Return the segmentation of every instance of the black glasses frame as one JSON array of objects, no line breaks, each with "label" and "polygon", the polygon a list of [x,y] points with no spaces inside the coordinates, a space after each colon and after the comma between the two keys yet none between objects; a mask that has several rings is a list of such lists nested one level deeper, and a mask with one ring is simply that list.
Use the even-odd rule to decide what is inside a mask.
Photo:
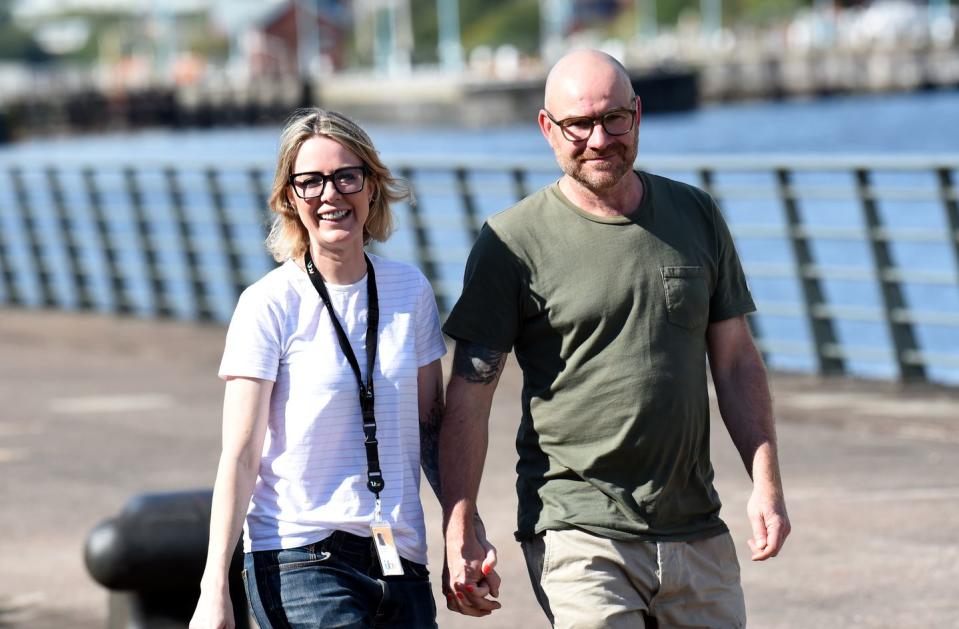
[{"label": "black glasses frame", "polygon": [[[608,111],[598,116],[576,116],[570,117],[560,120],[556,120],[548,110],[543,110],[549,120],[559,127],[563,136],[569,141],[574,142],[581,142],[589,140],[597,123],[601,124],[606,133],[613,136],[620,136],[625,135],[631,132],[635,126],[636,114],[637,110],[624,107],[620,107]],[[621,132],[613,132],[607,126],[607,119],[609,116],[623,113],[630,113],[630,124],[629,128]],[[589,132],[585,137],[581,138],[574,137],[569,134],[568,127],[575,123],[587,122],[591,123]]]},{"label": "black glasses frame", "polygon": [[[300,198],[306,200],[321,197],[328,182],[331,182],[337,192],[342,195],[350,195],[360,193],[365,187],[366,179],[369,174],[369,170],[367,166],[363,165],[357,166],[350,166],[339,168],[328,174],[316,171],[306,171],[292,174],[287,180],[293,189],[295,194]],[[362,179],[360,187],[356,190],[351,192],[344,192],[337,183],[337,175],[349,170],[358,170]],[[294,179],[304,175],[310,175],[321,179],[319,191],[316,195],[308,197],[303,195],[296,184]]]}]

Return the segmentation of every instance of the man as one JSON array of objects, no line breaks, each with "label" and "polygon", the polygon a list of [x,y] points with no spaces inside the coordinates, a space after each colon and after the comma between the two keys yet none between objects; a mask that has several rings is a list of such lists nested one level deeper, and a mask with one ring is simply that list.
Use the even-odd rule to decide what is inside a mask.
[{"label": "man", "polygon": [[722,520],[709,455],[709,419],[705,357],[709,362],[723,420],[754,483],[747,510],[752,529],[752,560],[764,560],[777,554],[790,530],[782,490],[766,373],[743,316],[755,309],[728,229],[711,197],[694,187],[631,169],[637,153],[640,105],[623,66],[598,51],[576,51],[561,59],[548,75],[539,124],[564,173],[561,179],[487,221],[469,257],[462,294],[443,330],[457,342],[440,447],[446,544],[451,608],[473,616],[489,613],[493,603],[478,596],[484,552],[475,541],[472,521],[486,451],[490,405],[507,353],[512,349],[523,372],[522,418],[517,439],[519,509],[517,539],[521,541],[537,600],[556,627],[744,626],[745,611],[734,545]]}]

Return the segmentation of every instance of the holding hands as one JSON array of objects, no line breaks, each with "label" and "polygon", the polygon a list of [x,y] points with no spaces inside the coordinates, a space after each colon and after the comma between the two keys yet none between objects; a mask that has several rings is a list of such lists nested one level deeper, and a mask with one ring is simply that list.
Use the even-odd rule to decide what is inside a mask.
[{"label": "holding hands", "polygon": [[498,597],[501,580],[495,569],[497,561],[496,548],[487,540],[485,527],[477,514],[472,520],[472,526],[455,526],[452,518],[446,530],[446,551],[443,574],[443,592],[446,598],[448,609],[465,615],[480,617],[488,615],[502,606],[498,601],[492,600]]}]

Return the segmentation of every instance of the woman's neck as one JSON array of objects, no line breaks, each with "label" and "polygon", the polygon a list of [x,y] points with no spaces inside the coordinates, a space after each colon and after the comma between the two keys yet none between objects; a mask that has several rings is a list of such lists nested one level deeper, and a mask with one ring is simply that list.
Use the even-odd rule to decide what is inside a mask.
[{"label": "woman's neck", "polygon": [[[366,263],[362,246],[335,250],[321,247],[311,242],[310,250],[314,265],[328,283],[343,285],[353,284],[361,280],[366,272]],[[298,261],[302,265],[302,260]]]}]

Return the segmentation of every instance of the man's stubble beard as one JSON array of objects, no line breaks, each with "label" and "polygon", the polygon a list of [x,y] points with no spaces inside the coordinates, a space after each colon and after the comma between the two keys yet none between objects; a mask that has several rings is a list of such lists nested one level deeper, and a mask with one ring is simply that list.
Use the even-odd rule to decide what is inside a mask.
[{"label": "man's stubble beard", "polygon": [[[603,154],[587,149],[577,156],[571,157],[565,155],[557,157],[561,167],[565,174],[592,192],[599,193],[614,187],[632,170],[638,151],[638,133],[630,145],[626,145],[618,143],[608,149]],[[600,169],[585,170],[584,160],[608,155],[619,155],[623,158],[619,163],[611,164],[606,164]]]}]

